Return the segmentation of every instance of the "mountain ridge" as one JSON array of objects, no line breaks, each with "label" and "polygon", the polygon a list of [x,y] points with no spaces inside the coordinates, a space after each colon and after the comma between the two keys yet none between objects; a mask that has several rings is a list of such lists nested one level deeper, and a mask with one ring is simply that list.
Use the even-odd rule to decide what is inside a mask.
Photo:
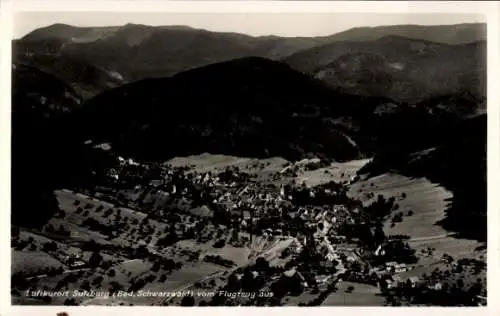
[{"label": "mountain ridge", "polygon": [[320,78],[331,85],[348,93],[367,95],[382,95],[403,102],[416,103],[427,98],[442,94],[446,94],[465,89],[479,96],[486,96],[486,43],[481,41],[459,45],[450,45],[406,38],[392,35],[366,42],[344,41],[319,46],[290,55],[282,60],[293,68],[300,71]]},{"label": "mountain ridge", "polygon": [[[78,88],[87,99],[107,89],[126,83],[146,78],[164,77],[195,68],[210,64],[248,56],[258,56],[278,60],[282,60],[316,47],[320,47],[333,42],[339,42],[339,38],[336,34],[316,37],[286,37],[273,35],[255,36],[232,32],[216,32],[184,26],[152,26],[131,23],[121,26],[89,27],[78,27],[59,23],[35,30],[12,42],[14,59],[41,68],[65,80],[71,85]],[[83,68],[104,69],[108,72],[120,74],[124,82],[115,82],[104,73],[95,71],[105,78],[94,85],[83,82],[79,76],[65,73],[64,69],[56,68],[50,70],[50,64],[39,63],[41,58],[56,58],[59,64],[67,64],[74,62]],[[402,35],[378,31],[372,38]],[[482,27],[475,25],[465,25],[464,29]],[[355,35],[351,40],[357,41]],[[425,25],[418,29],[426,29]]]}]

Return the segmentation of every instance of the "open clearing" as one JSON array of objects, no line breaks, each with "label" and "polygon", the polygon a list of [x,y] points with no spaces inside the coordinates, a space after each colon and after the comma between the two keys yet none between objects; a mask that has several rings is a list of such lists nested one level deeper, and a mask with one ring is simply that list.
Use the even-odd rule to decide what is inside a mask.
[{"label": "open clearing", "polygon": [[329,182],[334,181],[338,182],[347,181],[357,174],[358,170],[372,160],[370,159],[361,159],[347,162],[339,163],[336,162],[327,167],[309,171],[303,171],[298,174],[297,178],[297,182],[302,184],[304,181],[307,186],[312,187],[324,184]]},{"label": "open clearing", "polygon": [[182,157],[176,157],[168,161],[167,163],[175,167],[192,166],[192,171],[201,172],[207,172],[222,171],[227,167],[237,167],[244,172],[253,173],[271,173],[280,171],[288,161],[280,157],[274,157],[263,159],[230,156],[224,155],[217,155],[205,153],[205,154]]}]

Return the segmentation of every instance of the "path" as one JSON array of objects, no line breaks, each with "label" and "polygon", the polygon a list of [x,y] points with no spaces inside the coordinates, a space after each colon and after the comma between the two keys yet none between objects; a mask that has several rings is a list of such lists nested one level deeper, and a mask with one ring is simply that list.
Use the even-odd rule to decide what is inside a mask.
[{"label": "path", "polygon": [[446,233],[448,234],[443,234],[431,236],[422,237],[412,238],[407,241],[409,242],[416,242],[433,240],[440,239],[448,237],[454,236],[457,234],[455,233]]},{"label": "path", "polygon": [[[66,270],[59,274],[60,275],[68,274],[83,271],[88,271],[92,269],[90,268],[81,268],[77,269],[74,269]],[[39,278],[48,277],[48,274],[42,274],[34,276],[30,277],[25,278],[28,280],[30,280],[35,278]],[[115,266],[138,260],[140,259],[130,259],[121,262],[116,265]]]}]

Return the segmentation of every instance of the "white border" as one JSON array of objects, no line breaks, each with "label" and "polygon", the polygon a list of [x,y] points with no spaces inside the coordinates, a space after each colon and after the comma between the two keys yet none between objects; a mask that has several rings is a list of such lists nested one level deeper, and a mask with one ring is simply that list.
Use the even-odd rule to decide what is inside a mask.
[{"label": "white border", "polygon": [[[149,315],[164,315],[169,312],[178,315],[192,315],[202,313],[217,315],[233,315],[237,313],[279,314],[296,315],[313,312],[326,315],[356,313],[367,313],[375,315],[400,315],[402,312],[409,315],[424,313],[431,315],[441,315],[449,312],[455,315],[500,315],[498,299],[500,295],[499,286],[499,236],[498,231],[500,224],[498,192],[495,186],[499,178],[500,156],[499,137],[499,111],[500,99],[498,91],[500,80],[500,30],[499,26],[500,4],[495,1],[430,1],[398,2],[378,1],[292,1],[159,1],[99,1],[95,0],[79,1],[39,0],[35,1],[15,0],[4,0],[0,5],[1,14],[0,29],[0,105],[0,154],[0,205],[1,209],[0,216],[0,268],[0,315],[54,315],[61,311],[67,311],[71,316],[91,314],[100,315],[128,315],[145,312]],[[450,13],[484,14],[487,18],[488,28],[488,216],[488,308],[476,308],[409,308],[381,307],[375,308],[345,307],[310,307],[301,309],[297,307],[273,308],[243,308],[237,311],[232,308],[219,308],[133,307],[50,307],[40,306],[32,307],[10,306],[10,248],[9,244],[10,224],[10,84],[11,61],[10,59],[12,15],[15,11],[101,11],[124,12],[262,12],[335,12],[381,13]]]}]

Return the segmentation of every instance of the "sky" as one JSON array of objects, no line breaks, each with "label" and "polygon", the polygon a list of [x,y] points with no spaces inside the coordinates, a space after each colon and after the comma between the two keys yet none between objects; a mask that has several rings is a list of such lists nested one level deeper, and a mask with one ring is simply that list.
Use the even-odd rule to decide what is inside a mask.
[{"label": "sky", "polygon": [[452,24],[485,22],[485,17],[481,15],[453,14],[417,14],[413,13],[385,14],[341,13],[298,13],[294,12],[282,13],[195,13],[174,13],[170,12],[154,13],[116,12],[16,12],[13,17],[13,38],[20,38],[35,29],[57,23],[62,23],[77,26],[117,26],[129,23],[151,25],[184,25],[219,32],[234,32],[247,34],[255,36],[268,35],[274,35],[291,37],[296,36],[322,36],[337,33],[354,27],[407,24],[430,25]]}]

